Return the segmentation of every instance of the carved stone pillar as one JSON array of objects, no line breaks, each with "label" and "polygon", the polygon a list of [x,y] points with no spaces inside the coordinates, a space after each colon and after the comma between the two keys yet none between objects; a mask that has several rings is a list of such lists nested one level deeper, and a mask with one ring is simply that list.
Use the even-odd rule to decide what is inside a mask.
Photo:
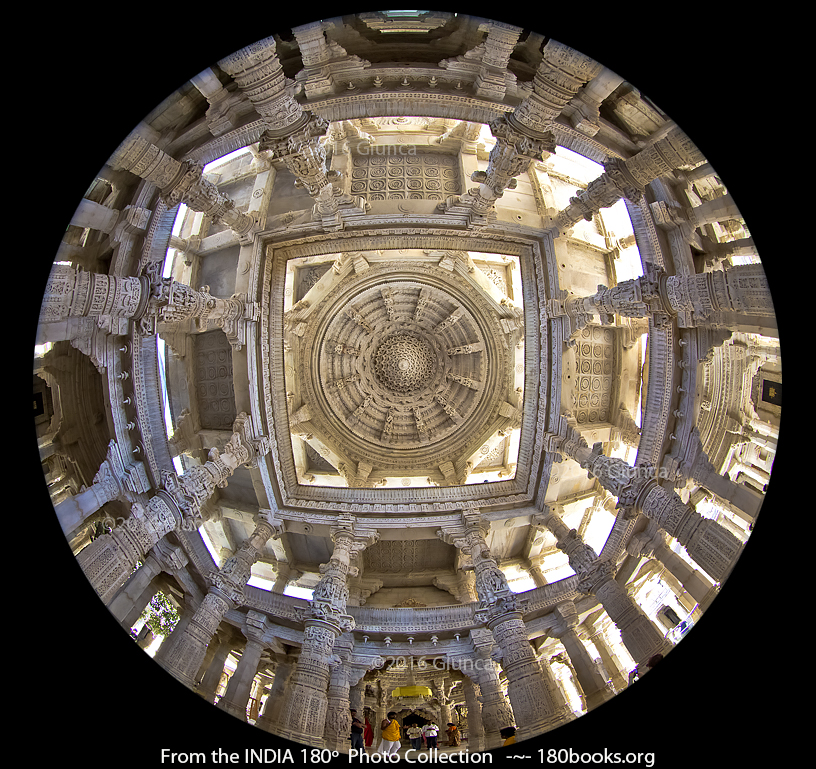
[{"label": "carved stone pillar", "polygon": [[[216,488],[223,488],[236,469],[242,465],[253,465],[270,450],[267,437],[256,435],[250,417],[242,411],[237,416],[233,425],[233,433],[221,452],[215,447],[211,448],[208,454],[208,460],[205,464],[192,467],[180,476],[168,472],[163,475],[164,487],[183,516],[188,529],[197,529],[201,522],[206,519],[206,503],[212,496]],[[262,515],[271,515],[271,511],[262,511]]]},{"label": "carved stone pillar", "polygon": [[532,83],[533,91],[513,112],[513,121],[533,135],[542,133],[556,119],[579,90],[602,71],[602,65],[583,54],[555,40],[549,40],[542,50],[543,58],[537,69]]},{"label": "carved stone pillar", "polygon": [[491,749],[502,744],[502,740],[499,732],[503,727],[516,725],[513,711],[502,690],[499,678],[499,665],[489,657],[480,655],[475,662],[471,676],[478,684],[480,693],[478,699],[481,705],[480,711],[482,722],[485,749]]},{"label": "carved stone pillar", "polygon": [[350,706],[350,677],[352,673],[350,666],[350,658],[353,647],[353,638],[347,633],[335,640],[333,648],[332,665],[327,692],[327,711],[323,734],[326,748],[347,753],[350,746],[349,737],[351,725]]},{"label": "carved stone pillar", "polygon": [[627,509],[629,518],[641,513],[655,521],[658,526],[679,541],[686,549],[691,557],[716,581],[723,581],[741,553],[742,543],[732,534],[713,520],[704,518],[692,507],[684,503],[675,491],[659,485],[655,477],[656,473],[645,467],[634,468],[621,459],[606,457],[601,453],[602,445],[598,443],[590,450],[585,441],[574,429],[570,427],[570,436],[562,443],[562,453],[576,461],[606,489],[618,498],[620,506]]},{"label": "carved stone pillar", "polygon": [[502,652],[502,667],[508,679],[508,694],[517,722],[519,738],[526,739],[550,730],[572,719],[574,715],[547,666],[540,665],[529,642],[525,625],[519,611],[507,619],[499,617],[487,622]]},{"label": "carved stone pillar", "polygon": [[[261,700],[268,686],[263,677],[256,677],[252,683],[249,699],[247,717],[253,724],[257,723],[260,713],[260,708]],[[260,672],[265,669],[262,662]]]},{"label": "carved stone pillar", "polygon": [[700,236],[704,247],[704,259],[706,264],[714,266],[734,256],[758,256],[758,249],[753,239],[749,237],[726,242],[713,242],[704,236]]},{"label": "carved stone pillar", "polygon": [[269,132],[262,137],[258,149],[267,152],[271,158],[283,160],[289,170],[295,177],[299,186],[305,189],[312,198],[317,198],[325,187],[330,186],[325,163],[326,151],[319,140],[327,133],[329,125],[328,121],[310,113],[304,113],[304,118],[295,130],[279,135],[275,132]]},{"label": "carved stone pillar", "polygon": [[508,78],[507,66],[514,47],[522,32],[521,28],[494,21],[489,21],[480,25],[478,30],[487,32],[487,36],[483,44],[484,52],[481,62],[481,68],[474,83],[476,96],[502,102],[506,92]]},{"label": "carved stone pillar", "polygon": [[538,559],[535,561],[531,561],[529,567],[527,567],[528,573],[535,583],[536,587],[541,587],[547,584],[547,580],[542,570],[540,561]]},{"label": "carved stone pillar", "polygon": [[[717,318],[716,313],[735,313],[752,318],[763,319],[775,318],[775,314],[769,286],[761,264],[735,265],[727,269],[688,276],[675,275],[666,277],[665,289],[669,307],[673,313],[690,312],[700,325],[704,325],[706,320]],[[757,325],[761,327],[768,325],[758,320]]]},{"label": "carved stone pillar", "polygon": [[210,105],[206,113],[207,124],[213,136],[219,136],[238,126],[239,118],[237,111],[236,97],[229,94],[211,69],[207,68],[189,80],[207,100]]},{"label": "carved stone pillar", "polygon": [[607,643],[600,626],[596,625],[587,631],[589,640],[593,643],[599,654],[604,668],[610,679],[610,683],[615,691],[621,691],[627,687],[628,683],[627,676],[623,675],[619,666],[612,652]]},{"label": "carved stone pillar", "polygon": [[258,320],[259,307],[253,302],[247,302],[243,294],[235,294],[226,299],[211,296],[207,285],[198,291],[171,278],[161,277],[158,272],[160,265],[156,263],[147,269],[150,279],[151,292],[147,308],[138,321],[137,327],[140,333],[151,336],[169,325],[174,326],[192,319],[200,330],[206,330],[210,321],[224,331],[231,345],[236,349],[241,349],[246,341],[246,322]]},{"label": "carved stone pillar", "polygon": [[160,491],[143,506],[138,503],[133,504],[131,516],[110,532],[97,538],[78,553],[77,559],[86,576],[104,603],[108,604],[126,581],[137,564],[163,536],[181,524],[182,516],[166,492]]},{"label": "carved stone pillar", "polygon": [[472,677],[465,677],[463,684],[464,686],[465,701],[467,709],[468,750],[473,751],[483,751],[485,748],[485,732],[482,718],[481,707],[477,690],[478,685]]},{"label": "carved stone pillar", "polygon": [[609,207],[623,197],[633,202],[638,202],[649,183],[660,176],[676,169],[693,167],[704,161],[703,155],[680,129],[675,128],[665,136],[626,160],[613,159],[605,164],[605,173],[590,183],[585,191],[570,199],[570,205],[558,214],[553,223],[558,232],[564,232],[583,218],[588,221],[602,208]]},{"label": "carved stone pillar", "polygon": [[663,532],[659,531],[652,537],[645,531],[629,539],[626,551],[632,555],[639,556],[653,557],[668,571],[670,578],[677,581],[681,590],[687,593],[691,600],[687,598],[685,603],[700,604],[702,608],[708,605],[716,593],[716,589],[712,579],[694,569],[682,558],[668,546]]},{"label": "carved stone pillar", "polygon": [[183,634],[194,613],[190,606],[190,597],[186,596],[185,601],[179,609],[179,621],[166,639],[162,642],[154,656],[154,661],[161,664],[171,650],[173,646]]},{"label": "carved stone pillar", "polygon": [[692,227],[699,228],[712,223],[736,219],[740,219],[741,215],[730,194],[727,194],[713,200],[705,201],[699,205],[688,209],[688,218]]},{"label": "carved stone pillar", "polygon": [[591,547],[582,541],[575,530],[569,530],[557,514],[551,512],[542,517],[543,522],[555,536],[558,548],[567,554],[569,563],[579,578],[578,588],[581,592],[595,595],[619,630],[622,640],[628,651],[637,664],[643,664],[656,653],[666,654],[672,645],[664,639],[655,626],[614,578],[614,565],[600,559]]},{"label": "carved stone pillar", "polygon": [[283,130],[294,126],[302,119],[303,109],[293,97],[293,84],[285,76],[276,52],[276,44],[273,37],[268,37],[239,50],[218,62],[219,67],[233,78],[238,87],[251,102],[254,108],[270,128]]},{"label": "carved stone pillar", "polygon": [[300,656],[290,684],[287,688],[286,699],[280,714],[277,735],[305,745],[322,746],[328,706],[327,695],[334,642],[338,636],[353,629],[353,619],[345,612],[348,596],[348,578],[357,574],[359,569],[351,564],[365,547],[378,539],[377,533],[355,525],[353,516],[341,515],[332,530],[334,549],[330,561],[321,566],[322,578],[315,587],[309,609],[304,616],[304,630]]},{"label": "carved stone pillar", "polygon": [[[550,40],[543,50],[543,58],[533,79],[533,92],[510,114],[501,116],[488,124],[497,140],[490,154],[487,171],[475,171],[470,178],[482,184],[461,196],[455,196],[440,204],[441,209],[454,213],[467,212],[473,224],[485,225],[496,201],[507,188],[512,189],[516,186],[516,176],[526,171],[533,160],[543,161],[544,154],[555,152],[555,141],[552,132],[552,123],[579,89],[603,69],[598,63],[563,44]],[[477,82],[477,87],[496,88],[495,77],[491,78],[488,70],[484,70]],[[490,27],[491,33],[496,40],[515,34],[515,28],[502,29]]]},{"label": "carved stone pillar", "polygon": [[332,622],[316,619],[306,621],[300,655],[285,696],[285,700],[278,716],[278,725],[272,729],[280,736],[305,745],[322,746],[327,710],[327,689],[330,676],[330,663],[334,641],[343,629]]},{"label": "carved stone pillar", "polygon": [[266,518],[260,516],[253,533],[241,546],[232,557],[228,559],[214,576],[214,583],[188,625],[184,635],[175,646],[165,662],[165,670],[190,688],[195,688],[195,678],[205,656],[207,647],[227,611],[243,603],[243,589],[250,576],[251,568],[268,539],[274,535],[279,536],[279,528]]},{"label": "carved stone pillar", "polygon": [[470,192],[473,197],[473,211],[479,215],[485,215],[493,206],[496,200],[501,197],[506,188],[514,189],[517,184],[515,177],[525,172],[532,161],[543,161],[545,152],[552,154],[555,150],[555,141],[551,134],[541,137],[536,137],[525,134],[504,115],[489,123],[491,131],[496,138],[496,143],[490,152],[487,171],[477,171],[472,174],[471,179],[481,183],[479,188]]},{"label": "carved stone pillar", "polygon": [[244,631],[247,640],[235,671],[230,680],[224,695],[218,702],[218,707],[245,721],[247,717],[247,707],[254,679],[258,671],[262,654],[264,650],[263,635],[265,620],[264,615],[249,610],[246,621]]},{"label": "carved stone pillar", "polygon": [[302,576],[302,572],[296,570],[292,568],[286,562],[278,561],[276,564],[276,572],[275,581],[272,588],[272,592],[282,594],[284,594],[286,587],[293,581],[295,581]]},{"label": "carved stone pillar", "polygon": [[541,667],[528,640],[521,612],[517,609],[515,596],[510,589],[506,579],[490,552],[485,540],[486,529],[482,528],[479,511],[472,508],[462,513],[462,527],[458,530],[442,530],[437,534],[470,555],[476,577],[476,587],[480,602],[477,614],[487,625],[501,651],[503,668],[508,680],[508,693],[521,739],[545,732],[570,719],[573,715],[548,670]]},{"label": "carved stone pillar", "polygon": [[603,101],[623,82],[623,78],[608,69],[604,68],[577,93],[570,102],[568,111],[570,123],[579,131],[588,136],[595,136],[601,128],[599,108]]},{"label": "carved stone pillar", "polygon": [[231,677],[224,695],[217,704],[219,708],[226,710],[236,717],[246,720],[246,710],[254,678],[258,671],[258,667],[263,650],[263,646],[261,642],[248,639],[235,671]]},{"label": "carved stone pillar", "polygon": [[231,652],[233,644],[227,637],[223,637],[217,632],[209,642],[202,666],[204,672],[200,679],[196,691],[199,695],[210,703],[214,702],[216,693],[223,674],[227,658]]},{"label": "carved stone pillar", "polygon": [[227,611],[236,605],[214,588],[211,588],[191,619],[184,633],[164,660],[162,666],[172,675],[190,688],[195,689],[197,682],[197,675],[203,663],[207,648]]},{"label": "carved stone pillar", "polygon": [[188,160],[180,162],[171,157],[134,131],[115,151],[107,163],[113,168],[130,172],[156,185],[169,209],[183,203],[193,210],[205,213],[214,222],[222,222],[241,237],[250,237],[256,225],[254,218],[236,210],[233,202],[219,191],[215,185],[202,177],[202,167]]},{"label": "carved stone pillar", "polygon": [[590,710],[614,697],[614,692],[609,686],[577,634],[578,616],[575,606],[571,601],[557,605],[552,614],[557,616],[558,620],[557,624],[550,629],[550,634],[559,639],[564,646],[571,663],[585,700],[586,709]]},{"label": "carved stone pillar", "polygon": [[155,558],[148,554],[142,564],[128,579],[112,600],[108,608],[126,630],[131,628],[158,589],[153,580],[161,571],[161,567]]},{"label": "carved stone pillar", "polygon": [[132,318],[140,316],[146,309],[149,296],[149,281],[147,277],[122,277],[83,271],[68,265],[56,264],[52,267],[45,289],[39,320],[40,324],[57,323],[68,318],[108,316],[118,318]]},{"label": "carved stone pillar", "polygon": [[566,314],[573,316],[597,313],[604,323],[613,323],[616,315],[623,317],[643,317],[652,316],[659,325],[667,319],[676,317],[683,312],[691,321],[683,320],[684,327],[719,325],[736,315],[742,323],[753,323],[758,330],[768,327],[775,314],[767,279],[761,264],[748,264],[691,275],[668,275],[657,269],[653,275],[623,281],[611,289],[601,284],[594,296],[570,299],[565,304]]},{"label": "carved stone pillar", "polygon": [[79,228],[94,229],[107,234],[112,232],[121,212],[83,197],[69,224]]},{"label": "carved stone pillar", "polygon": [[[725,501],[740,517],[749,522],[754,521],[759,513],[763,500],[762,495],[743,484],[737,483],[727,476],[719,473],[709,460],[703,449],[698,431],[695,427],[691,434],[687,454],[688,460],[680,464],[679,476],[691,478],[718,498]],[[764,436],[752,435],[751,440],[755,442],[762,440]]]},{"label": "carved stone pillar", "polygon": [[349,694],[349,709],[353,709],[357,711],[358,715],[362,720],[365,696],[365,681],[361,679],[357,683],[350,687]]},{"label": "carved stone pillar", "polygon": [[285,696],[285,692],[295,666],[295,659],[292,657],[276,656],[275,672],[271,690],[265,704],[263,712],[255,725],[266,731],[276,732],[278,728],[278,719]]},{"label": "carved stone pillar", "polygon": [[375,716],[372,725],[374,732],[374,738],[372,744],[372,749],[377,750],[381,742],[381,731],[379,727],[381,723],[385,720],[388,710],[388,694],[382,681],[377,681],[376,696],[374,712]]},{"label": "carved stone pillar", "polygon": [[637,448],[639,444],[641,431],[631,414],[625,406],[621,404],[619,408],[617,417],[614,424],[617,428],[617,433],[621,441],[627,445],[632,447]]},{"label": "carved stone pillar", "polygon": [[162,278],[158,273],[161,264],[155,263],[141,277],[120,277],[80,271],[66,265],[54,265],[47,284],[39,320],[41,325],[59,323],[69,318],[94,317],[133,319],[140,333],[149,335],[157,333],[160,324],[176,324],[193,319],[203,331],[210,320],[225,331],[232,345],[240,348],[244,344],[246,320],[257,320],[257,308],[254,303],[245,302],[239,294],[226,299],[211,296],[206,289],[198,291],[171,278]]},{"label": "carved stone pillar", "polygon": [[67,536],[105,503],[113,500],[129,491],[134,492],[147,490],[148,484],[142,463],[126,462],[115,441],[110,441],[106,457],[100,466],[91,486],[75,495],[67,498],[54,505],[62,530]]},{"label": "carved stone pillar", "polygon": [[431,680],[432,685],[432,689],[439,703],[440,709],[439,724],[443,732],[447,724],[451,719],[451,712],[449,692],[449,687],[445,678],[436,677]]},{"label": "carved stone pillar", "polygon": [[296,39],[301,54],[303,65],[303,71],[306,76],[304,83],[305,92],[309,99],[322,97],[331,95],[334,90],[334,85],[328,65],[332,57],[323,29],[323,22],[319,21],[295,27],[292,31]]}]

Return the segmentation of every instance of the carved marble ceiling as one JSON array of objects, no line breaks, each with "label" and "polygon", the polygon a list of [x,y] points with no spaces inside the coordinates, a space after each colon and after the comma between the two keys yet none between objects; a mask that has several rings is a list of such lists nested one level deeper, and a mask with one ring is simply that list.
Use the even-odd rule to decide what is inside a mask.
[{"label": "carved marble ceiling", "polygon": [[[470,471],[520,425],[519,413],[523,405],[523,311],[482,271],[474,278],[477,269],[466,253],[400,250],[342,254],[301,299],[284,312],[287,393],[294,452],[300,460],[299,483],[314,483],[319,476],[323,485],[382,486],[391,481],[406,485],[448,485],[465,482]],[[306,445],[336,470],[323,474],[324,467],[309,467]]]}]

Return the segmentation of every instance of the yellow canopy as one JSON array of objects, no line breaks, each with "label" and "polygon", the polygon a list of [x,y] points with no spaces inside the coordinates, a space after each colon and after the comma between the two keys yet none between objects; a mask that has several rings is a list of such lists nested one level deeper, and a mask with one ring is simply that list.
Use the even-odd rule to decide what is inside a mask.
[{"label": "yellow canopy", "polygon": [[396,688],[392,693],[392,696],[397,697],[412,697],[429,696],[433,693],[430,688],[425,686],[404,686]]}]

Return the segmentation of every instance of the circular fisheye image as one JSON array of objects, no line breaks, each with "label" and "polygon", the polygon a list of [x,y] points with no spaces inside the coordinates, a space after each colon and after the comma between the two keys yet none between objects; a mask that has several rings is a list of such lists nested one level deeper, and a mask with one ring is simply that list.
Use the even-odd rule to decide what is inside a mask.
[{"label": "circular fisheye image", "polygon": [[[277,27],[273,21],[181,84],[111,144],[111,155],[89,179],[54,253],[38,299],[33,380],[36,439],[56,533],[102,612],[85,621],[83,600],[73,612],[90,639],[101,616],[116,627],[140,671],[155,671],[162,693],[140,693],[199,726],[211,713],[248,733],[238,763],[484,762],[518,750],[539,765],[581,746],[558,738],[582,718],[653,707],[631,699],[686,652],[754,535],[773,471],[781,417],[782,370],[779,327],[760,248],[716,163],[647,92],[542,24],[431,10],[358,12]],[[185,732],[180,753],[158,739],[148,757],[157,763],[191,763],[207,728]],[[105,659],[110,647],[88,640],[88,652],[124,690],[131,675]]]}]

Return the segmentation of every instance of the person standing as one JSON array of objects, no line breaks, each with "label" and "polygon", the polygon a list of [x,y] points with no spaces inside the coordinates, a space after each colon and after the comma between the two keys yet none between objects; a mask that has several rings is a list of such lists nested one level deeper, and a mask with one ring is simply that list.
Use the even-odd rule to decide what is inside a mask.
[{"label": "person standing", "polygon": [[351,709],[351,748],[360,750],[365,752],[365,748],[363,736],[364,730],[364,723],[358,718],[356,709]]},{"label": "person standing", "polygon": [[416,750],[421,749],[422,729],[416,724],[412,724],[406,728],[406,734],[410,740],[412,747]]},{"label": "person standing", "polygon": [[430,722],[423,727],[423,733],[426,739],[428,749],[437,748],[437,739],[439,728],[432,719]]},{"label": "person standing", "polygon": [[448,735],[448,739],[447,746],[459,746],[459,734],[458,729],[454,723],[450,722],[447,725],[446,734]]},{"label": "person standing", "polygon": [[396,713],[392,711],[388,713],[386,719],[381,722],[381,738],[380,752],[386,754],[396,754],[400,746],[400,726],[396,719]]},{"label": "person standing", "polygon": [[367,715],[365,718],[364,737],[364,743],[366,747],[371,747],[373,743],[374,735],[373,727],[372,727]]}]

